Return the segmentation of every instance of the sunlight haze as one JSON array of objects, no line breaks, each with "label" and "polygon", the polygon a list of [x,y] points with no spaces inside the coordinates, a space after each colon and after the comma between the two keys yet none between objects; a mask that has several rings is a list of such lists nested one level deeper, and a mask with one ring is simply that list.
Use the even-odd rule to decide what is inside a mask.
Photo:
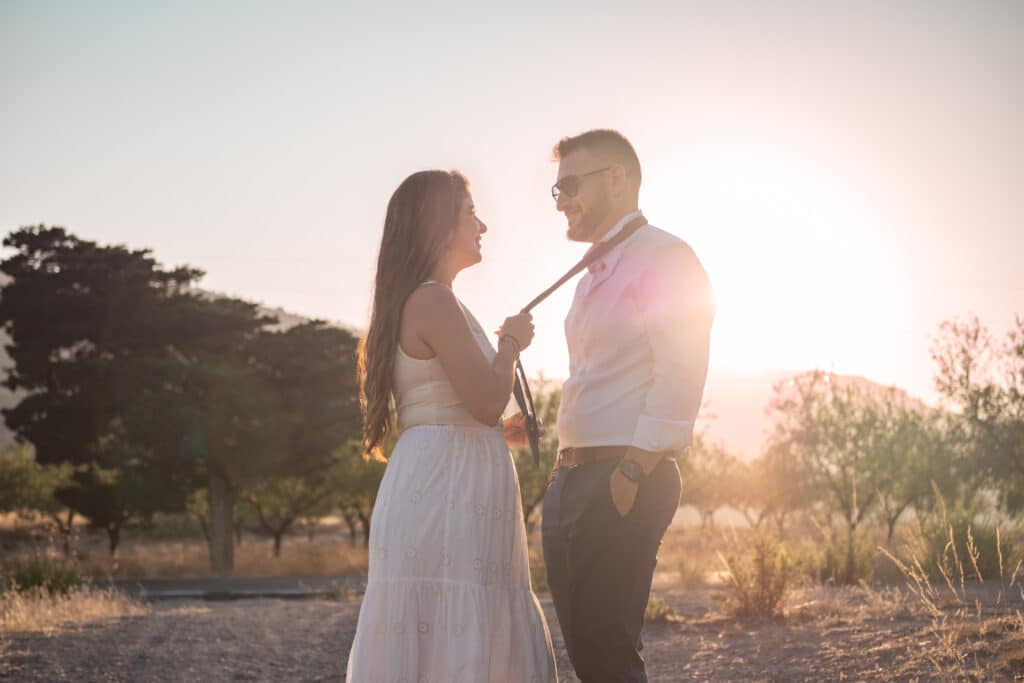
[{"label": "sunlight haze", "polygon": [[[62,225],[83,238],[150,248],[165,265],[187,263],[206,270],[203,287],[358,327],[364,326],[386,200],[404,176],[423,168],[459,168],[469,177],[479,214],[491,227],[483,239],[484,262],[456,279],[456,292],[491,330],[579,259],[585,248],[565,241],[565,225],[548,194],[556,172],[550,148],[561,137],[595,127],[617,128],[634,142],[644,170],[641,207],[650,221],[691,243],[709,272],[719,303],[711,363],[722,368],[825,368],[902,386],[918,396],[932,397],[929,343],[941,320],[975,313],[998,332],[1023,308],[1024,204],[1024,5],[1013,2],[943,4],[786,3],[770,8],[749,3],[562,3],[499,9],[463,3],[376,7],[352,3],[175,3],[172,8],[133,3],[4,2],[0,10],[0,157],[0,222],[5,232],[28,224]],[[536,310],[537,340],[524,357],[529,370],[560,377],[568,372],[561,322],[573,293],[571,284]]]}]

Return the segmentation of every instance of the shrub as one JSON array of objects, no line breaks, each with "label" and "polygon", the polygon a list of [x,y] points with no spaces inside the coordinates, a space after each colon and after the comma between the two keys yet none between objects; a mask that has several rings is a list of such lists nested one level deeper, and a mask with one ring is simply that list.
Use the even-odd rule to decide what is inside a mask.
[{"label": "shrub", "polygon": [[821,583],[833,583],[839,585],[855,585],[871,581],[874,561],[875,547],[867,532],[851,532],[847,530],[837,534],[830,531],[826,533],[821,562],[818,567],[817,578]]},{"label": "shrub", "polygon": [[112,589],[100,589],[90,586],[84,586],[65,595],[48,593],[44,588],[38,587],[20,592],[12,591],[0,593],[0,643],[6,634],[18,632],[39,632],[51,634],[66,626],[131,616],[140,616],[150,612],[150,608],[139,600],[123,595]]},{"label": "shrub", "polygon": [[[1024,669],[1021,665],[1024,660],[1021,636],[1024,631],[1024,616],[1013,600],[1003,600],[1007,578],[1012,592],[1019,591],[1019,563],[1011,570],[1002,569],[1006,558],[999,531],[993,532],[995,558],[987,558],[975,542],[971,524],[959,536],[951,522],[946,531],[946,541],[937,557],[923,559],[913,552],[908,560],[901,559],[884,548],[880,549],[905,577],[907,591],[930,618],[929,638],[920,642],[942,680],[1017,680]],[[967,591],[966,580],[986,581],[981,566],[996,567],[992,577],[998,576],[999,591],[988,594],[995,598],[973,596]],[[937,530],[930,529],[930,540],[937,548],[943,537]],[[986,657],[979,660],[979,653]]]},{"label": "shrub", "polygon": [[725,555],[719,553],[719,557],[724,565],[726,576],[726,590],[725,604],[736,616],[772,616],[776,614],[792,578],[792,568],[785,551],[777,541],[766,533],[756,533],[751,536],[750,549],[746,554],[732,553]]},{"label": "shrub", "polygon": [[669,622],[674,620],[676,615],[674,609],[663,600],[651,594],[645,613],[645,623]]},{"label": "shrub", "polygon": [[531,549],[529,556],[529,567],[532,590],[537,594],[549,592],[546,571],[546,566],[539,551]]},{"label": "shrub", "polygon": [[1000,578],[1011,571],[1020,558],[1018,549],[1002,535],[998,526],[990,521],[978,518],[973,511],[959,507],[948,513],[943,506],[940,514],[930,516],[919,522],[918,529],[917,547],[912,548],[914,554],[924,558],[925,565],[934,579],[941,575],[962,576],[969,580],[984,580]]},{"label": "shrub", "polygon": [[696,589],[704,587],[706,583],[705,568],[704,564],[700,559],[686,558],[682,558],[676,565],[679,584],[683,587],[689,589]]},{"label": "shrub", "polygon": [[4,584],[8,587],[19,592],[30,591],[36,589],[42,589],[51,595],[66,595],[80,587],[81,581],[79,574],[74,568],[63,562],[45,556],[37,555],[23,562],[12,565],[4,572],[5,576]]},{"label": "shrub", "polygon": [[817,583],[840,585],[858,585],[869,582],[873,578],[876,556],[870,532],[865,530],[857,531],[851,536],[849,531],[837,531],[832,528],[816,525],[822,540],[813,542],[809,539],[790,543],[791,564],[796,575],[805,577]]}]

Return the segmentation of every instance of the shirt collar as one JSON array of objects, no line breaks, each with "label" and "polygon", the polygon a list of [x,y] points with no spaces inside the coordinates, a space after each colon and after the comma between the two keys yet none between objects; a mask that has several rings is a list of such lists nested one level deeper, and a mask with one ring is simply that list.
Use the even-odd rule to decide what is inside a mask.
[{"label": "shirt collar", "polygon": [[[588,265],[588,271],[593,274],[599,275],[607,270],[617,262],[619,249],[622,245],[618,245],[610,253],[606,254],[603,258]],[[637,210],[622,217],[602,238],[597,244],[610,240],[616,235],[623,230],[628,223],[642,214]]]},{"label": "shirt collar", "polygon": [[602,238],[599,242],[604,242],[611,239],[620,232],[621,232],[625,225],[635,218],[641,215],[641,211],[637,210],[622,217]]}]

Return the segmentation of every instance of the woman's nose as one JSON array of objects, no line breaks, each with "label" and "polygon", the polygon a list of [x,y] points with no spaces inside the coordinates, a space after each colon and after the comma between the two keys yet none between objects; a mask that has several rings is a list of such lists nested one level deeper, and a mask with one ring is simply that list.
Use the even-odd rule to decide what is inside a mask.
[{"label": "woman's nose", "polygon": [[480,234],[482,234],[486,233],[488,229],[486,223],[479,219],[477,219],[477,220],[479,224],[479,230]]}]

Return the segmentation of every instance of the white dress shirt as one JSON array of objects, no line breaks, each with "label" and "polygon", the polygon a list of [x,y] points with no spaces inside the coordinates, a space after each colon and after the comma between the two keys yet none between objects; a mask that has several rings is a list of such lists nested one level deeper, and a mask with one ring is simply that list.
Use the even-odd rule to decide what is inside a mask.
[{"label": "white dress shirt", "polygon": [[[578,284],[565,324],[571,372],[563,387],[557,425],[560,448],[611,445],[633,446],[650,451],[683,451],[690,443],[706,377],[710,329],[715,309],[712,292],[705,271],[691,248],[678,237],[647,224],[617,246],[599,262],[593,263]],[[610,239],[637,215],[639,211],[623,217],[603,239]]]}]

